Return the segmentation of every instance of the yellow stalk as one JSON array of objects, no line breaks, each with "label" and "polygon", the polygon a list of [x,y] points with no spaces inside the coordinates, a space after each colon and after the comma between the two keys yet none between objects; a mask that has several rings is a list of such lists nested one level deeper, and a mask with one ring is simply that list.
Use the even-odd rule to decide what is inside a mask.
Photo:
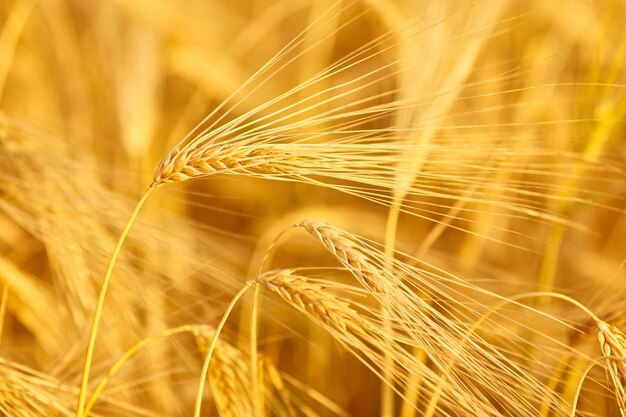
[{"label": "yellow stalk", "polygon": [[251,366],[252,380],[253,400],[255,417],[264,417],[264,400],[262,388],[262,383],[259,377],[258,342],[258,320],[260,307],[262,286],[255,284],[254,289],[251,315],[250,336]]},{"label": "yellow stalk", "polygon": [[[570,360],[571,360],[572,356],[570,352],[565,352],[562,356],[557,367],[552,374],[546,386],[548,393],[551,391],[556,390],[558,385],[562,380],[563,374],[565,373]],[[549,417],[550,413],[551,405],[552,401],[547,401],[542,403],[539,411],[539,417]]]},{"label": "yellow stalk", "polygon": [[[588,368],[583,368],[587,362],[586,358],[576,357],[570,367],[571,368],[564,383],[564,385],[562,397],[567,401],[568,398],[572,398],[571,403],[574,411],[578,401],[578,397],[582,388],[582,384],[587,374],[592,366]],[[580,369],[586,369],[581,373]],[[598,364],[595,361],[591,364]]]},{"label": "yellow stalk", "polygon": [[121,234],[110,259],[100,291],[90,331],[89,339],[82,374],[77,407],[77,417],[85,417],[85,404],[89,379],[89,375],[100,321],[105,300],[115,263],[127,236],[138,214],[153,188],[149,187],[142,196],[131,215],[127,224]]},{"label": "yellow stalk", "polygon": [[[383,374],[384,380],[381,389],[381,417],[393,417],[395,414],[395,408],[394,381],[393,377],[394,373],[394,359],[389,353],[385,353],[385,362]],[[397,228],[403,196],[396,195],[394,198],[388,214],[386,227],[385,240],[386,268],[392,272],[393,266],[392,261],[395,251],[395,244],[397,232]],[[382,311],[384,331],[388,334],[393,334],[393,328],[388,312],[383,306]]]},{"label": "yellow stalk", "polygon": [[577,406],[584,382],[589,373],[592,369],[594,367],[603,361],[609,361],[609,360],[621,362],[625,362],[624,358],[613,356],[603,356],[592,361],[588,363],[588,364],[582,373],[576,384],[572,404],[572,408],[570,413],[570,417],[575,417],[576,415]]},{"label": "yellow stalk", "polygon": [[0,339],[1,341],[5,321],[7,305],[8,303],[9,289],[9,285],[5,283],[3,290],[2,297],[0,301]]}]

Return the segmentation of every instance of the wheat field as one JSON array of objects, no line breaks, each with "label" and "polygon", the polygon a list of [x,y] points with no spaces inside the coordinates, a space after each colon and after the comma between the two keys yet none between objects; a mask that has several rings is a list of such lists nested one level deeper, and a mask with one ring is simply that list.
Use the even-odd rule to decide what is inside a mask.
[{"label": "wheat field", "polygon": [[626,0],[4,0],[0,2],[0,416],[379,417],[565,417],[626,416]]}]

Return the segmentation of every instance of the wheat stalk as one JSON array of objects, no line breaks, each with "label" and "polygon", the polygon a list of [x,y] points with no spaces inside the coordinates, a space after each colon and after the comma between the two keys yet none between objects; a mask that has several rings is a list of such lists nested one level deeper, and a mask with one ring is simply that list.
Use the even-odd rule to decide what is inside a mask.
[{"label": "wheat stalk", "polygon": [[[252,388],[249,376],[249,367],[243,354],[226,342],[221,341],[216,346],[211,367],[208,375],[211,388],[220,416],[227,417],[249,416],[253,414],[253,405],[251,395]],[[195,328],[194,334],[199,351],[204,355],[208,353],[212,339],[215,335],[215,330],[206,326]]]}]

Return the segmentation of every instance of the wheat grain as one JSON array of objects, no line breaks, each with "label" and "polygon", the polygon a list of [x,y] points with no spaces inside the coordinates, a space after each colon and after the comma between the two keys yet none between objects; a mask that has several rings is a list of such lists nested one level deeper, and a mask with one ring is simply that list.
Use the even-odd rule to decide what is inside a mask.
[{"label": "wheat grain", "polygon": [[348,235],[339,229],[329,224],[313,220],[305,220],[297,224],[316,238],[351,272],[357,277],[366,288],[378,293],[386,293],[393,285],[395,280],[392,274],[388,273],[382,276],[378,272],[386,269],[375,266],[354,241],[348,237]]},{"label": "wheat grain", "polygon": [[345,333],[350,328],[354,333],[362,324],[356,313],[350,308],[347,302],[339,300],[321,286],[313,283],[301,276],[294,275],[292,270],[284,270],[267,273],[258,278],[259,282],[278,294],[290,304],[330,326],[337,328]]},{"label": "wheat grain", "polygon": [[264,173],[269,174],[281,174],[294,172],[294,157],[277,146],[249,146],[237,144],[230,145],[219,145],[185,148],[173,150],[166,155],[155,173],[152,186],[159,187],[167,183],[183,181],[204,176],[229,173],[242,174]]},{"label": "wheat grain", "polygon": [[626,336],[619,328],[604,321],[598,319],[597,326],[597,336],[601,351],[605,357],[617,358],[621,360],[608,359],[607,368],[608,375],[616,397],[618,407],[622,416],[626,416],[626,361]]}]

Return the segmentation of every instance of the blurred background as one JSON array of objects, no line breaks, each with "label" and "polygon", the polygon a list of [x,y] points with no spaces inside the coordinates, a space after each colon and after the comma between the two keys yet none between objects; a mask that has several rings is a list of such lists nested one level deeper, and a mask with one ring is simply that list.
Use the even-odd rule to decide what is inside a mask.
[{"label": "blurred background", "polygon": [[[558,291],[580,300],[602,318],[620,326],[626,309],[624,183],[626,88],[626,2],[619,0],[516,1],[268,0],[102,0],[7,0],[0,2],[0,273],[1,301],[0,386],[3,415],[73,415],[93,308],[110,254],[134,206],[166,152],[226,100],[225,121],[250,112],[257,118],[283,108],[300,124],[284,133],[284,143],[322,131],[316,142],[355,135],[345,119],[311,122],[324,113],[347,105],[360,128],[368,129],[380,143],[406,141],[398,155],[415,145],[416,153],[398,158],[398,191],[403,185],[402,173],[412,173],[423,195],[402,202],[394,248],[506,297],[528,291]],[[327,221],[387,247],[389,206],[311,184],[226,175],[166,186],[151,195],[122,252],[105,307],[92,374],[95,382],[136,342],[165,329],[188,324],[216,324],[236,291],[256,273],[263,254],[282,229],[307,217]],[[265,294],[259,344],[263,356],[287,374],[294,406],[268,406],[272,415],[379,415],[380,379],[321,329],[273,296]],[[202,357],[193,334],[183,333],[154,342],[125,365],[105,389],[92,415],[190,415]],[[575,347],[579,355],[563,356],[555,345],[533,354],[538,375],[548,375],[561,366],[556,391],[571,401],[573,385],[589,359],[599,354],[585,316],[569,306],[543,300],[536,307],[569,320],[583,335],[539,321],[547,337]],[[336,261],[311,238],[295,230],[280,240],[271,267],[337,267]],[[600,369],[580,399],[580,410],[588,415],[617,415],[616,403]],[[223,339],[245,351],[248,345],[249,297],[227,324]],[[216,408],[212,393],[206,390],[205,415],[237,415]],[[507,321],[501,329],[522,335],[523,313],[510,307],[521,327]],[[375,105],[389,110],[370,120],[366,116]],[[413,414],[397,398],[397,416]],[[313,390],[328,398],[332,408],[317,400]],[[494,344],[507,335],[492,332]],[[323,78],[329,67],[342,69]],[[489,309],[477,300],[476,312]],[[394,189],[379,192],[391,197]]]}]

